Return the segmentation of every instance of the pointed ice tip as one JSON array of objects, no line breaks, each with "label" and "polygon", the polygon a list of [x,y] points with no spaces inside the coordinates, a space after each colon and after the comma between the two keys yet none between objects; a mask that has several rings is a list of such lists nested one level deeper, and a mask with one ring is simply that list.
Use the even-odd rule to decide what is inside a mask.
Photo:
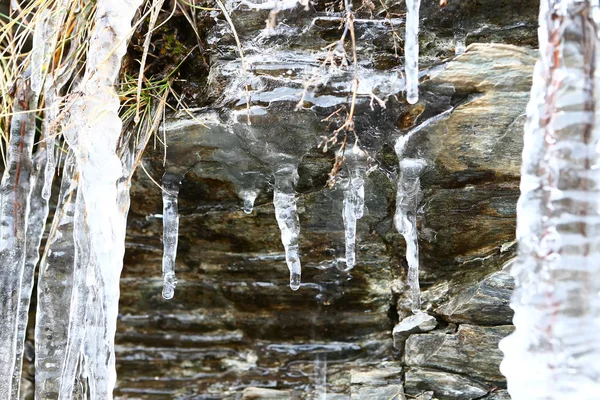
[{"label": "pointed ice tip", "polygon": [[418,92],[414,93],[410,92],[411,93],[407,93],[406,99],[409,104],[415,104],[417,103],[419,99]]},{"label": "pointed ice tip", "polygon": [[162,295],[164,299],[169,300],[173,298],[174,296],[174,287],[169,285],[165,285],[163,288]]},{"label": "pointed ice tip", "polygon": [[251,214],[253,211],[253,204],[249,202],[244,202],[244,206],[243,209],[244,213],[249,214]]},{"label": "pointed ice tip", "polygon": [[301,276],[300,274],[292,273],[290,275],[290,288],[295,291],[299,289],[300,288],[301,280]]}]

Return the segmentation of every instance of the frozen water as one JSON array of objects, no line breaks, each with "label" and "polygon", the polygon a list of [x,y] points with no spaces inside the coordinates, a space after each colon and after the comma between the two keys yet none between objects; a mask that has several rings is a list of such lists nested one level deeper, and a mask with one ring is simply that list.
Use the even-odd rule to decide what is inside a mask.
[{"label": "frozen water", "polygon": [[405,63],[406,85],[406,98],[409,104],[414,104],[418,101],[419,95],[418,89],[419,59],[419,12],[421,0],[406,0],[407,13],[406,18],[405,51]]},{"label": "frozen water", "polygon": [[177,198],[182,178],[180,175],[167,172],[163,175],[162,182],[163,190],[162,194],[163,202],[163,258],[162,262],[163,284],[163,290],[162,294],[165,299],[169,299],[173,298],[176,284],[175,269],[175,263],[177,250],[179,221]]},{"label": "frozen water", "polygon": [[515,332],[501,342],[500,347],[505,356],[501,366],[502,373],[507,377],[509,393],[514,400],[532,399],[591,400],[597,398],[600,390],[600,343],[597,336],[600,325],[600,282],[597,277],[600,272],[600,245],[598,223],[600,215],[600,171],[597,167],[599,161],[600,131],[598,124],[600,113],[600,72],[594,67],[600,60],[598,27],[592,17],[591,2],[575,0],[541,1],[539,24],[540,59],[535,67],[530,101],[527,108],[528,119],[525,127],[520,198],[517,205],[517,223],[518,257],[511,271],[517,284],[510,304],[514,311]]},{"label": "frozen water", "polygon": [[285,251],[288,268],[290,272],[290,288],[295,291],[300,287],[301,279],[301,266],[299,254],[299,239],[300,227],[296,204],[295,185],[297,183],[298,177],[296,166],[292,165],[282,165],[275,173],[274,205],[276,217],[281,234],[281,238]]}]

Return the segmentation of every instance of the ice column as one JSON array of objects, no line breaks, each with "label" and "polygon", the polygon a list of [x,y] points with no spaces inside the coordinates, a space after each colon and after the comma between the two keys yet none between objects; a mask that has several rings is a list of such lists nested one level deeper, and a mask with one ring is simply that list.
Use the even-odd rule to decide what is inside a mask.
[{"label": "ice column", "polygon": [[[118,185],[124,174],[123,165],[117,153],[117,145],[122,131],[122,122],[118,115],[119,101],[115,88],[123,56],[126,52],[129,37],[132,32],[131,21],[142,0],[102,0],[97,2],[95,25],[91,35],[85,74],[79,86],[81,97],[74,102],[63,133],[70,147],[74,150],[79,178],[75,219],[74,239],[77,252],[76,263],[81,263],[82,268],[77,268],[74,278],[75,284],[71,306],[72,313],[69,325],[69,342],[75,344],[67,349],[68,365],[72,365],[79,356],[77,343],[71,342],[71,338],[77,340],[84,331],[84,365],[92,398],[110,399],[116,380],[114,346],[119,294],[119,280],[124,256],[125,221],[121,198],[126,186]],[[61,395],[68,395],[72,382],[70,373],[62,381]],[[78,224],[80,217],[84,224]]]},{"label": "ice column", "polygon": [[344,163],[348,176],[344,190],[343,211],[343,217],[345,232],[345,243],[346,267],[348,271],[356,265],[356,230],[357,220],[362,218],[364,209],[364,180],[363,176],[365,172],[364,159],[364,152],[357,149],[356,155],[354,152],[348,152],[344,157]]},{"label": "ice column", "polygon": [[177,283],[175,275],[175,262],[177,250],[179,221],[177,198],[182,179],[181,175],[165,172],[162,178],[162,183],[163,189],[162,193],[163,203],[163,258],[162,262],[163,288],[162,296],[166,299],[173,299],[175,288]]},{"label": "ice column", "polygon": [[427,163],[423,159],[403,158],[399,154],[400,162],[400,174],[397,187],[396,208],[396,213],[394,219],[394,223],[397,230],[404,237],[406,244],[406,258],[408,266],[408,281],[411,293],[411,303],[412,311],[416,313],[420,311],[419,263],[418,233],[416,223],[417,212],[420,199],[420,176]]},{"label": "ice column", "polygon": [[419,72],[419,12],[421,0],[406,0],[407,13],[406,14],[405,49],[405,63],[406,85],[406,98],[409,104],[415,104],[418,100],[419,94],[418,90]]},{"label": "ice column", "polygon": [[37,108],[37,99],[30,87],[30,82],[28,78],[21,82],[16,94],[14,110],[15,114],[12,118],[7,165],[3,175],[0,190],[0,264],[3,269],[0,275],[0,295],[2,329],[0,329],[0,399],[10,399],[15,389],[18,391],[19,382],[13,382],[13,373],[19,358],[17,352],[19,348],[19,324],[21,297],[26,252],[27,224],[31,185],[32,163],[32,152],[35,130],[35,114],[26,111]]},{"label": "ice column", "polygon": [[274,205],[276,217],[281,234],[282,243],[285,249],[286,262],[290,272],[290,288],[295,291],[300,287],[301,279],[301,266],[299,254],[299,242],[300,227],[296,204],[295,187],[298,180],[297,166],[290,164],[283,164],[277,168],[275,174]]},{"label": "ice column", "polygon": [[517,223],[518,257],[512,269],[516,284],[511,303],[514,312],[515,332],[501,342],[500,346],[505,356],[500,368],[508,380],[508,391],[514,400],[536,399],[553,400],[596,400],[600,391],[600,212],[600,169],[598,149],[600,144],[600,78],[597,68],[599,64],[598,29],[592,18],[591,2],[582,0],[545,0],[541,2],[539,36],[540,58],[535,67],[530,101],[527,109],[528,119],[525,127],[520,198],[517,207]]}]

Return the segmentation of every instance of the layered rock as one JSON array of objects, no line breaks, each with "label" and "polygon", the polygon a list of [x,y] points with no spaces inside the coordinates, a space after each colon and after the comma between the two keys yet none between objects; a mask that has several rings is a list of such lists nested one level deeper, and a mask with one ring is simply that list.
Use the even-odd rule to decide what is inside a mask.
[{"label": "layered rock", "polygon": [[[306,12],[301,6],[278,14],[279,25],[267,35],[263,31],[268,13],[240,6],[231,14],[246,52],[247,69],[244,73],[228,23],[219,18],[206,39],[215,46],[206,92],[211,95],[203,108],[170,115],[161,133],[168,146],[149,151],[134,181],[122,289],[117,354],[119,380],[116,394],[122,398],[274,399],[279,398],[376,399],[403,398],[404,393],[419,398],[458,399],[508,399],[498,366],[501,356],[496,343],[511,331],[508,301],[513,284],[507,272],[514,253],[515,206],[518,195],[522,127],[535,56],[534,25],[537,3],[492,2],[450,1],[446,8],[423,4],[421,101],[412,107],[404,101],[401,58],[396,58],[391,27],[402,32],[402,18],[386,20],[377,3],[373,16],[357,14],[359,77],[355,124],[359,147],[370,156],[365,177],[365,214],[357,223],[357,264],[350,272],[344,271],[345,239],[342,210],[347,172],[342,166],[331,189],[328,184],[337,149],[335,145],[323,152],[319,144],[344,122],[331,124],[327,117],[350,101],[353,75],[349,69],[315,70],[323,60],[321,48],[339,38],[343,13],[325,14],[321,4]],[[408,143],[405,155],[426,160],[418,219],[423,309],[430,317],[404,330],[411,314],[406,281],[405,243],[392,226],[399,163],[393,150],[396,138],[429,121]],[[272,201],[278,166],[291,164],[298,167],[297,204],[300,221],[300,255],[304,266],[300,290],[290,291],[288,273]],[[179,194],[180,228],[175,297],[168,301],[161,298],[161,192],[148,176],[158,181],[166,170],[185,175]],[[512,44],[471,44],[462,55],[454,56],[455,46],[462,41],[500,41]],[[244,213],[244,200],[249,192],[257,194],[252,214]],[[320,81],[304,93],[305,82],[312,79]],[[349,134],[349,152],[356,138]],[[384,109],[374,96],[386,102]]]}]

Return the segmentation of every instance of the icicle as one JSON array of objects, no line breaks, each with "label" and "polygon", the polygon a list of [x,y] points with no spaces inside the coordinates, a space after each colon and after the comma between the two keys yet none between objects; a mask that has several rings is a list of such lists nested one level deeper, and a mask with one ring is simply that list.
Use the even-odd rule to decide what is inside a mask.
[{"label": "icicle", "polygon": [[419,261],[418,234],[416,224],[416,219],[418,206],[420,198],[420,175],[426,164],[425,160],[418,159],[406,158],[402,159],[402,154],[399,154],[400,162],[400,175],[398,183],[396,202],[396,212],[394,220],[397,231],[402,234],[406,242],[406,258],[408,265],[408,281],[411,292],[412,312],[420,312]]},{"label": "icicle", "polygon": [[405,51],[405,63],[406,85],[406,99],[409,104],[414,104],[418,101],[419,95],[418,89],[419,59],[419,12],[421,0],[406,0],[407,13],[406,16]]},{"label": "icicle", "polygon": [[242,197],[243,201],[243,210],[246,214],[250,214],[253,212],[254,204],[255,200],[259,193],[259,190],[253,189],[245,189],[240,191],[240,197]]},{"label": "icicle", "polygon": [[364,210],[364,180],[363,175],[365,171],[364,160],[364,152],[360,150],[358,155],[351,152],[347,153],[344,157],[344,165],[348,174],[347,183],[344,190],[343,213],[343,218],[345,230],[346,271],[352,269],[356,263],[356,230],[357,220],[362,218]]},{"label": "icicle", "polygon": [[300,226],[297,212],[295,192],[295,185],[298,179],[297,168],[295,165],[286,164],[279,167],[275,173],[274,205],[276,217],[281,234],[281,239],[285,249],[286,258],[286,262],[290,272],[290,287],[293,291],[299,289],[301,281],[301,266],[299,254],[299,242]]},{"label": "icicle", "polygon": [[71,152],[65,159],[62,175],[62,182],[55,214],[48,236],[48,241],[40,264],[38,280],[38,293],[35,334],[35,380],[36,398],[44,399],[49,398],[58,398],[60,380],[65,360],[65,350],[67,346],[67,334],[73,278],[75,251],[73,240],[73,226],[75,209],[76,187],[77,183],[74,179],[74,157]]},{"label": "icicle", "polygon": [[541,2],[539,24],[540,58],[534,70],[531,98],[527,108],[528,119],[525,127],[520,197],[517,206],[517,225],[518,257],[511,270],[517,284],[510,304],[514,311],[515,332],[501,342],[500,347],[506,356],[501,365],[501,372],[507,377],[508,389],[512,399],[577,400],[596,400],[600,391],[600,341],[598,335],[600,328],[600,240],[598,220],[600,216],[600,159],[598,151],[600,147],[600,53],[597,24],[592,20],[592,2],[579,0],[550,0]]},{"label": "icicle", "polygon": [[33,165],[31,156],[35,131],[35,114],[26,111],[37,108],[37,98],[30,88],[30,81],[27,79],[22,81],[17,90],[11,126],[7,165],[1,183],[0,224],[0,264],[3,268],[0,280],[2,329],[0,329],[0,398],[8,399],[18,390],[19,382],[13,382],[15,368],[19,368],[16,364],[21,362],[17,352],[23,348],[18,343],[21,339],[19,335],[19,317],[27,316],[19,310],[21,303],[26,251],[27,225],[32,169]]},{"label": "icicle", "polygon": [[162,178],[162,183],[163,189],[162,193],[163,203],[163,258],[162,262],[163,288],[162,296],[166,299],[173,299],[175,288],[177,283],[175,275],[175,262],[177,250],[179,222],[179,218],[177,200],[179,189],[182,179],[181,175],[165,172]]},{"label": "icicle", "polygon": [[[126,51],[129,36],[132,32],[131,21],[142,0],[102,0],[97,2],[95,25],[90,41],[85,75],[79,87],[81,96],[72,103],[63,134],[76,156],[79,179],[75,219],[74,239],[77,251],[76,263],[82,263],[77,269],[71,307],[74,311],[69,322],[69,340],[75,342],[84,331],[84,364],[89,386],[91,398],[111,399],[116,379],[114,347],[119,294],[119,280],[124,256],[125,220],[121,193],[126,187],[119,184],[124,174],[123,166],[117,154],[117,146],[122,128],[122,122],[118,116],[119,98],[114,88],[119,72],[122,58]],[[63,375],[61,386],[61,396],[69,396],[72,384],[73,368],[69,367]],[[68,349],[68,365],[76,364],[79,359],[78,348],[76,344]],[[78,226],[79,217],[84,219],[84,227]],[[82,285],[78,284],[81,274],[85,277]],[[86,314],[87,321],[82,319],[81,310]]]}]

